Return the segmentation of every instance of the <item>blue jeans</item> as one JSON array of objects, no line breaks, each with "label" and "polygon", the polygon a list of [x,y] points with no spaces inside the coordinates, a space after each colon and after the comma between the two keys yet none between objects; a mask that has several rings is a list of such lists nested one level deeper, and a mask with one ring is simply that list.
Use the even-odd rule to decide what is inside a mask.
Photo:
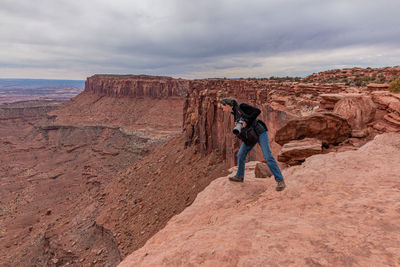
[{"label": "blue jeans", "polygon": [[[283,179],[280,169],[277,163],[272,154],[269,143],[268,135],[268,131],[265,131],[265,132],[259,135],[259,137],[258,142],[262,150],[263,155],[269,168],[274,176],[277,182]],[[245,167],[245,162],[247,154],[249,153],[254,146],[247,146],[243,141],[242,144],[239,150],[238,155],[238,169],[236,175],[238,177],[244,177]]]}]

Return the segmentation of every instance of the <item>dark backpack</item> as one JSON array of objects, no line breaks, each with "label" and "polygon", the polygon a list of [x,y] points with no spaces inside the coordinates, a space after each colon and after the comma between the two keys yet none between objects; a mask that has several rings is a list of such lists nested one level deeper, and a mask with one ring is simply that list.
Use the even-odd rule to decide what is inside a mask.
[{"label": "dark backpack", "polygon": [[251,125],[247,127],[242,129],[241,132],[239,136],[242,141],[247,145],[250,146],[254,146],[258,141],[259,135],[266,131],[268,129],[267,128],[264,122],[260,120],[256,119],[255,119]]}]

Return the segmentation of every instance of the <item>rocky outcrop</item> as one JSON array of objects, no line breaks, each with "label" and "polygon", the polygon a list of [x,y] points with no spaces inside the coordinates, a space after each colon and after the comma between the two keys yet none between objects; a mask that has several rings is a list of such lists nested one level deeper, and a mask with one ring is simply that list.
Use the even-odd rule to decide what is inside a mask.
[{"label": "rocky outcrop", "polygon": [[357,94],[349,95],[344,96],[344,98],[340,100],[335,104],[333,112],[337,114],[346,119],[349,123],[353,130],[362,130],[366,128],[368,123],[374,119],[376,111],[376,107],[375,105],[369,96]]},{"label": "rocky outcrop", "polygon": [[[259,117],[267,124],[269,130],[270,140],[273,140],[275,132],[289,120],[298,116],[284,106],[272,101],[272,96],[280,93],[295,96],[294,90],[285,90],[286,87],[281,87],[275,82],[252,80],[233,80],[211,79],[209,80],[198,80],[190,82],[188,93],[184,107],[183,129],[186,137],[185,146],[196,146],[201,153],[205,155],[210,153],[215,150],[223,154],[228,164],[232,166],[236,164],[236,155],[240,145],[240,141],[232,134],[232,129],[235,127],[232,115],[228,113],[224,113],[220,101],[225,97],[235,97],[239,102],[245,102],[257,106],[262,111]],[[263,159],[260,149],[256,148],[255,152],[249,154],[249,159],[252,160],[256,159],[261,160]]]},{"label": "rocky outcrop", "polygon": [[323,109],[332,111],[334,108],[336,103],[344,97],[343,94],[321,94],[320,97],[321,99],[320,104],[320,108]]},{"label": "rocky outcrop", "polygon": [[[387,90],[388,90],[389,86],[389,84],[383,84],[371,83],[367,85],[368,90],[370,91]],[[400,76],[400,73],[399,74]]]},{"label": "rocky outcrop", "polygon": [[[277,155],[280,148],[278,144],[274,142],[276,132],[286,124],[289,120],[312,114],[320,107],[320,94],[356,93],[358,89],[339,84],[328,84],[270,81],[272,80],[239,80],[209,79],[207,80],[197,80],[189,82],[189,89],[184,108],[183,130],[186,136],[186,146],[196,145],[199,151],[205,155],[214,150],[221,152],[231,166],[236,164],[236,156],[240,143],[231,133],[234,126],[231,114],[224,114],[219,103],[222,98],[227,96],[237,98],[239,102],[245,102],[260,108],[262,112],[259,118],[266,122],[273,154]],[[263,156],[257,145],[255,151],[249,154],[248,159],[263,161]],[[326,129],[326,132],[337,129]]]},{"label": "rocky outcrop", "polygon": [[164,228],[147,241],[145,245],[128,256],[119,266],[268,266],[400,266],[400,253],[397,248],[400,241],[400,231],[398,225],[398,174],[400,170],[400,134],[385,134],[379,136],[356,151],[318,155],[308,158],[303,165],[289,168],[283,171],[286,180],[287,188],[282,192],[276,192],[274,188],[275,181],[268,179],[256,179],[246,175],[244,184],[230,183],[226,176],[217,179],[198,195],[193,204],[178,215],[172,218]]},{"label": "rocky outcrop", "polygon": [[59,107],[60,103],[53,102],[55,103],[44,104],[46,103],[30,104],[25,104],[21,103],[15,104],[6,104],[0,105],[0,120],[24,119],[28,119],[41,118],[45,117],[47,113],[56,109]]},{"label": "rocky outcrop", "polygon": [[391,81],[400,76],[400,67],[386,67],[384,68],[353,68],[337,69],[325,71],[313,74],[308,76],[301,80],[308,82],[336,83],[341,83],[354,84],[358,86],[368,87],[368,89],[373,90],[387,90],[387,85],[386,83]]},{"label": "rocky outcrop", "polygon": [[309,116],[303,117],[289,121],[286,125],[277,131],[275,138],[275,140],[278,144],[283,145],[294,140],[299,140],[305,138],[316,138],[322,141],[323,145],[337,144],[341,143],[349,137],[351,133],[351,128],[346,119],[332,113],[325,112],[323,113],[316,113]]},{"label": "rocky outcrop", "polygon": [[272,173],[267,165],[267,164],[259,162],[259,163],[256,164],[255,167],[254,173],[256,178],[264,178],[271,177],[272,175]]},{"label": "rocky outcrop", "polygon": [[85,85],[85,91],[89,92],[93,92],[97,94],[115,97],[127,97],[142,98],[146,97],[153,98],[163,98],[176,97],[183,98],[186,94],[189,81],[181,79],[176,79],[168,77],[141,75],[104,75],[98,74],[87,78]]},{"label": "rocky outcrop", "polygon": [[388,91],[376,91],[371,93],[372,100],[376,104],[377,110],[374,120],[371,124],[372,127],[379,132],[400,132],[400,94],[389,93]]},{"label": "rocky outcrop", "polygon": [[306,138],[301,140],[295,140],[288,143],[284,144],[278,156],[278,160],[286,163],[290,165],[296,165],[300,164],[305,161],[305,159],[313,155],[322,153],[322,143],[320,140],[313,138]]},{"label": "rocky outcrop", "polygon": [[177,133],[181,131],[182,121],[182,112],[184,101],[182,98],[174,98],[158,99],[146,98],[140,99],[129,97],[117,97],[107,96],[85,91],[80,94],[70,101],[65,103],[59,109],[49,113],[53,118],[55,124],[62,125],[102,125],[115,127],[119,127],[130,130],[141,130],[153,135],[167,135],[171,133]]}]

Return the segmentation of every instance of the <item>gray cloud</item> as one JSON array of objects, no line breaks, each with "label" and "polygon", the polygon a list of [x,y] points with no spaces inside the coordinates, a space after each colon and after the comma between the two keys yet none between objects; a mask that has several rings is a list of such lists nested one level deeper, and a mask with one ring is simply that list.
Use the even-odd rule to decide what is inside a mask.
[{"label": "gray cloud", "polygon": [[358,0],[348,1],[290,0],[250,1],[228,0],[201,1],[185,0],[112,1],[100,0],[73,1],[61,0],[0,0],[0,76],[6,77],[26,75],[30,77],[83,78],[94,73],[144,73],[195,78],[221,76],[231,77],[285,75],[303,75],[328,68],[336,67],[397,65],[400,59],[399,55],[400,33],[398,13],[400,2],[396,0],[366,1]]}]

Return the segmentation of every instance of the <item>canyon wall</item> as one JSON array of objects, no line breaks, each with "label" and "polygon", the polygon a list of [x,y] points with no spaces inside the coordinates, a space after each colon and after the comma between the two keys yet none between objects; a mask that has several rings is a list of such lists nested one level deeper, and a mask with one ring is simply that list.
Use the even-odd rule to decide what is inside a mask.
[{"label": "canyon wall", "polygon": [[88,77],[85,83],[85,91],[93,92],[99,94],[116,97],[129,97],[142,98],[146,97],[155,98],[184,97],[187,91],[188,81],[183,79],[176,79],[168,77],[141,75],[105,75],[97,74],[90,77]]},{"label": "canyon wall", "polygon": [[[129,250],[137,247],[120,248],[121,236],[116,237],[118,228],[110,227],[97,217],[109,208],[111,200],[104,200],[108,192],[108,186],[119,185],[120,175],[128,168],[161,147],[172,136],[181,132],[184,97],[187,91],[186,81],[163,77],[139,76],[96,75],[88,79],[84,92],[57,107],[47,104],[18,103],[0,106],[0,149],[5,152],[0,157],[0,194],[2,198],[0,204],[0,266],[59,266],[63,265],[84,266],[115,266]],[[128,236],[140,236],[140,243],[137,238],[131,242],[136,246],[144,244],[148,237],[140,232],[149,230],[148,221],[157,218],[157,223],[152,226],[148,234],[157,232],[169,218],[183,209],[210,180],[199,179],[208,162],[205,157],[196,162],[206,161],[196,169],[193,164],[187,164],[190,179],[183,183],[177,169],[169,174],[158,175],[159,181],[152,187],[146,186],[152,177],[147,168],[154,165],[143,164],[144,172],[135,180],[130,174],[125,178],[129,181],[138,181],[140,185],[129,189],[128,193],[140,194],[153,217],[141,210],[136,219],[141,219],[146,214],[146,220],[137,221],[131,217],[133,231],[123,223],[122,228],[126,230]],[[165,191],[165,187],[157,187],[161,182],[170,183],[190,192],[190,196],[181,192],[175,203],[159,196],[163,194],[176,199],[171,193],[175,188]],[[182,156],[174,145],[163,152],[172,162],[164,167],[168,170]],[[112,199],[119,202],[112,217],[107,211],[101,218],[113,221],[123,217],[120,209],[122,197],[112,195]],[[165,204],[165,214],[157,215],[153,210]],[[160,167],[165,161],[159,162],[159,154],[155,153],[150,159],[157,161]],[[199,187],[193,188],[192,180]],[[171,151],[175,150],[175,155],[171,158]],[[221,171],[216,167],[217,172],[219,176]],[[186,160],[192,160],[189,155]]]},{"label": "canyon wall", "polygon": [[[269,137],[273,153],[275,156],[281,147],[274,140],[274,136],[277,130],[284,126],[289,120],[301,116],[311,114],[315,109],[319,108],[320,94],[326,93],[357,92],[359,89],[339,84],[330,84],[316,85],[311,83],[283,82],[264,80],[237,80],[210,79],[206,80],[194,80],[189,83],[189,89],[184,108],[183,130],[186,137],[186,146],[196,145],[198,151],[206,155],[215,149],[223,154],[228,164],[232,166],[236,164],[236,155],[241,143],[231,132],[234,127],[233,116],[223,112],[220,102],[224,97],[235,97],[239,103],[244,102],[254,105],[261,109],[260,118],[266,123],[269,130]],[[261,151],[257,145],[255,150],[248,155],[249,160],[263,160]]]},{"label": "canyon wall", "polygon": [[181,79],[175,79],[168,77],[164,77],[140,75],[94,75],[87,78],[85,89],[82,93],[63,105],[59,110],[50,113],[54,118],[54,123],[58,124],[79,125],[105,125],[114,127],[118,126],[128,130],[140,130],[144,131],[148,134],[163,135],[167,135],[171,133],[177,133],[181,131],[184,98],[187,92],[189,81]]},{"label": "canyon wall", "polygon": [[56,109],[59,107],[59,103],[55,103],[47,104],[27,105],[23,104],[6,104],[0,105],[0,120],[5,120],[18,119],[22,118],[27,119],[40,118],[47,114],[47,113]]}]

